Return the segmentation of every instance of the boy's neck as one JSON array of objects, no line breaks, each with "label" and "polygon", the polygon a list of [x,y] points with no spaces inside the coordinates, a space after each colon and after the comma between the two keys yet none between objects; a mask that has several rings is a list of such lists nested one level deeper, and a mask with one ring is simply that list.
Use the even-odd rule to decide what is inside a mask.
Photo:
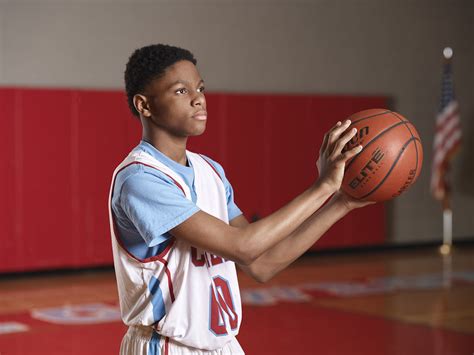
[{"label": "boy's neck", "polygon": [[176,137],[172,137],[161,132],[157,132],[154,134],[150,134],[147,132],[143,132],[142,139],[152,145],[162,153],[174,161],[184,166],[187,166],[186,149],[187,137],[180,138]]}]

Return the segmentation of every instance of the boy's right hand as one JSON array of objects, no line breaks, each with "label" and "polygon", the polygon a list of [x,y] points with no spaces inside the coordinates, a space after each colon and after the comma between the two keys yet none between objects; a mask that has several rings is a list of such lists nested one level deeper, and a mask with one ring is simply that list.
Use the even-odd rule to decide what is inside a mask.
[{"label": "boy's right hand", "polygon": [[362,146],[357,146],[350,150],[343,152],[342,151],[344,147],[354,136],[357,132],[357,129],[347,130],[351,123],[351,121],[347,120],[343,123],[339,122],[325,134],[319,154],[319,158],[317,162],[317,166],[319,173],[319,177],[318,182],[326,184],[334,192],[339,191],[344,175],[345,163],[362,150]]}]

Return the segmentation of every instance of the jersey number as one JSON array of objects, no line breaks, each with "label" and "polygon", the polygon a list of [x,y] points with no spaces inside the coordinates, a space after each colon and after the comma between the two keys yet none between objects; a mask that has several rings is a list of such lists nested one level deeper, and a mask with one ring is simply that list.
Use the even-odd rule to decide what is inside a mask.
[{"label": "jersey number", "polygon": [[210,288],[211,297],[210,304],[210,329],[216,336],[228,334],[225,323],[226,319],[224,316],[224,311],[228,316],[230,327],[232,330],[236,329],[238,325],[238,316],[235,310],[228,281],[220,276],[217,276],[213,278],[216,294],[211,283]]}]

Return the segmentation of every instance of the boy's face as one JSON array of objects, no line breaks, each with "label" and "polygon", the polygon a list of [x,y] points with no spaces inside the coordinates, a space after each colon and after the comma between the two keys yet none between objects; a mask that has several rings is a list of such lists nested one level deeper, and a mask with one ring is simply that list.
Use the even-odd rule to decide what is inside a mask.
[{"label": "boy's face", "polygon": [[146,118],[151,120],[154,127],[163,130],[172,135],[180,137],[185,137],[199,135],[203,133],[206,127],[207,115],[206,106],[206,102],[204,94],[204,83],[197,70],[196,66],[189,61],[183,60],[176,63],[167,68],[164,75],[150,83],[146,89],[144,95],[147,99],[148,105],[148,109],[143,114]]}]

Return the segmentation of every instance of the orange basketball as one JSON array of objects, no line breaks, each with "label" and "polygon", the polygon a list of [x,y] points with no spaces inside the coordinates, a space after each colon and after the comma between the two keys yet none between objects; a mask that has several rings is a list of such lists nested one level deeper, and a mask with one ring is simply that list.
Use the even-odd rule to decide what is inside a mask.
[{"label": "orange basketball", "polygon": [[407,190],[417,179],[421,170],[423,158],[423,152],[420,138],[416,128],[403,116],[395,112],[385,109],[370,109],[355,113],[348,118],[352,121],[350,128],[356,127],[357,135],[345,146],[344,151],[361,144],[363,148],[361,152],[347,162],[343,182],[341,187],[344,192],[358,200],[375,201],[385,201],[398,196]]}]

